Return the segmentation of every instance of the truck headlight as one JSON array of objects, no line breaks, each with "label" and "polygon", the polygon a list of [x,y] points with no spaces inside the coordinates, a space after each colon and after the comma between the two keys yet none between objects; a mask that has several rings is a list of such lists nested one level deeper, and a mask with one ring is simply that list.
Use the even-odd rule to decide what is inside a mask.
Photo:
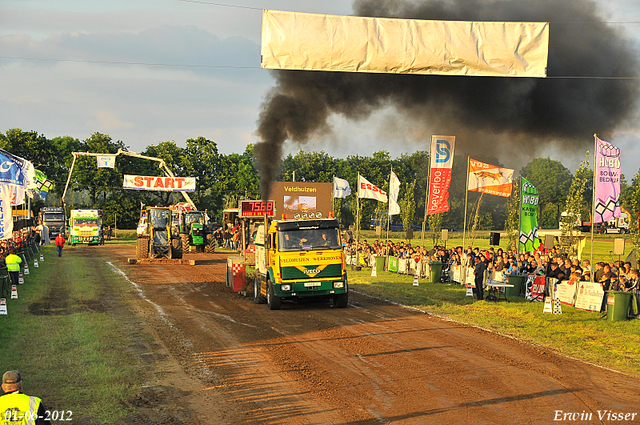
[{"label": "truck headlight", "polygon": [[344,288],[344,282],[340,281],[338,282],[334,282],[333,284],[333,288],[336,289],[340,289]]},{"label": "truck headlight", "polygon": [[291,285],[289,284],[283,284],[283,286],[282,284],[280,288],[281,290],[282,291],[290,291],[291,289]]}]

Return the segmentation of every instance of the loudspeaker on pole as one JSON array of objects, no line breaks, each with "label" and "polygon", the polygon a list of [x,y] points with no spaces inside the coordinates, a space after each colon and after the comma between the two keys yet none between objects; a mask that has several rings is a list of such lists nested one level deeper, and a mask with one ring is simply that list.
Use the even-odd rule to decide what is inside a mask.
[{"label": "loudspeaker on pole", "polygon": [[491,232],[490,235],[490,245],[496,246],[500,244],[500,233],[496,232]]},{"label": "loudspeaker on pole", "polygon": [[442,241],[447,241],[448,239],[448,234],[449,230],[447,229],[442,229],[442,233],[441,238]]},{"label": "loudspeaker on pole", "polygon": [[614,241],[613,254],[616,255],[624,255],[625,247],[625,240],[621,238],[615,238]]},{"label": "loudspeaker on pole", "polygon": [[555,243],[555,237],[552,235],[545,235],[544,244],[545,249],[552,249]]}]

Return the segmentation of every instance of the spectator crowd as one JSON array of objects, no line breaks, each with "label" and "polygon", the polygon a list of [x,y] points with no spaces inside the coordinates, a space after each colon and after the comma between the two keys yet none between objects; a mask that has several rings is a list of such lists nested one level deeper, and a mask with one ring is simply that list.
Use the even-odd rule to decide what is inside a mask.
[{"label": "spectator crowd", "polygon": [[344,234],[346,256],[355,258],[356,252],[360,254],[361,264],[371,268],[377,256],[386,256],[412,260],[416,263],[420,262],[424,263],[441,262],[444,269],[462,265],[475,269],[477,258],[488,272],[500,272],[508,274],[546,276],[570,284],[580,281],[594,281],[600,283],[604,291],[614,290],[640,292],[638,269],[632,267],[631,263],[622,261],[606,262],[598,262],[592,267],[589,260],[568,259],[557,247],[526,253],[517,253],[511,250],[496,249],[492,248],[486,249],[459,246],[447,249],[443,246],[435,246],[429,249],[424,247],[413,246],[408,242],[376,241],[369,243],[366,239],[357,243],[349,233]]}]

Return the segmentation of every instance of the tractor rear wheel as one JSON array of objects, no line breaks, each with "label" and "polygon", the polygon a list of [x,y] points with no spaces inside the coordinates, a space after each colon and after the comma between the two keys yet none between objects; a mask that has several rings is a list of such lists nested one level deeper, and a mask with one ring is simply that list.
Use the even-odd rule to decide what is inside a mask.
[{"label": "tractor rear wheel", "polygon": [[172,239],[171,240],[171,258],[176,259],[181,259],[183,256],[183,249],[182,242],[180,238],[174,238]]},{"label": "tractor rear wheel", "polygon": [[136,257],[139,259],[145,259],[149,257],[149,238],[147,237],[140,237],[137,239],[136,248]]},{"label": "tractor rear wheel", "polygon": [[184,233],[179,235],[181,240],[183,253],[189,253],[190,251],[190,246],[189,235]]},{"label": "tractor rear wheel", "polygon": [[215,247],[216,243],[215,238],[213,234],[207,234],[206,237],[205,248],[205,252],[208,253],[212,253],[215,251]]}]

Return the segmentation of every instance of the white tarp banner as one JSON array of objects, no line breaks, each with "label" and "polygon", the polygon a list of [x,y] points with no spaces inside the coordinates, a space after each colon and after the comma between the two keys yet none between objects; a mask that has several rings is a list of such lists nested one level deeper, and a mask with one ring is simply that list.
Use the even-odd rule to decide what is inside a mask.
[{"label": "white tarp banner", "polygon": [[165,177],[151,176],[129,175],[125,174],[123,188],[126,189],[140,190],[161,191],[180,191],[191,192],[195,191],[196,183],[195,177]]},{"label": "white tarp banner", "polygon": [[311,70],[359,72],[425,74],[478,76],[546,77],[549,37],[549,24],[545,22],[476,22],[378,18],[300,13],[283,11],[263,10],[261,57],[261,67],[268,69]]}]

